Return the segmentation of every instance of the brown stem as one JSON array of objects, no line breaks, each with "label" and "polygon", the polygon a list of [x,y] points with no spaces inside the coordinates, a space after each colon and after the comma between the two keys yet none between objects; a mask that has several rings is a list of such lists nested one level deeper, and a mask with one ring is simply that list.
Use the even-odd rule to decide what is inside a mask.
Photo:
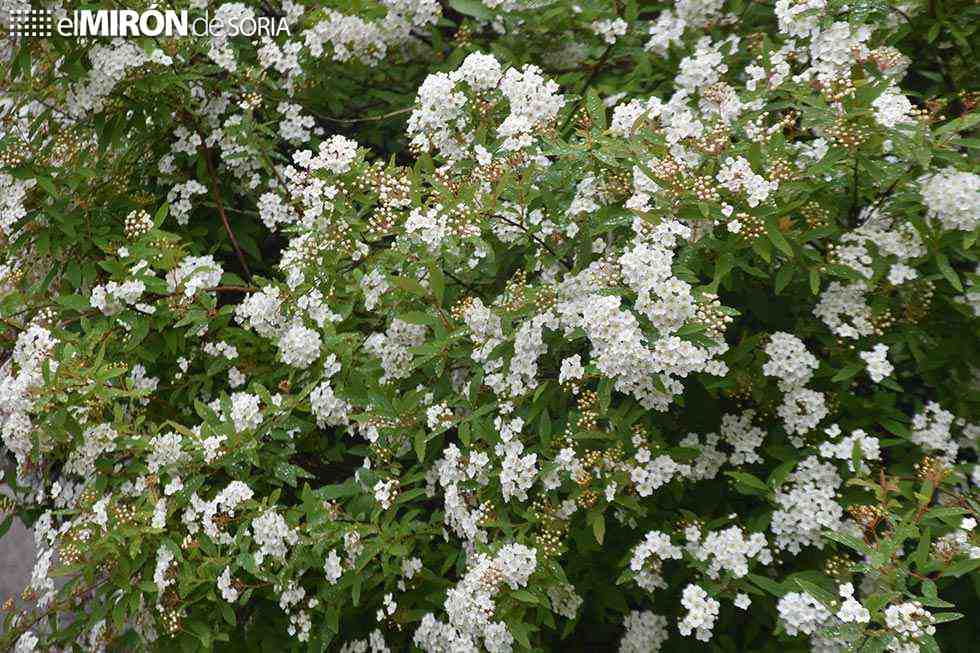
[{"label": "brown stem", "polygon": [[212,183],[210,184],[212,197],[215,203],[226,232],[232,243],[237,257],[245,273],[250,282],[252,277],[249,267],[246,262],[243,252],[231,227],[220,196],[219,183],[209,149],[203,144],[204,138],[202,135],[202,142],[200,149],[205,161],[206,167]]},{"label": "brown stem", "polygon": [[372,116],[363,118],[347,119],[341,119],[320,115],[321,118],[328,121],[337,123],[350,124],[379,121],[410,112],[414,110],[414,107],[407,107],[376,116]]},{"label": "brown stem", "polygon": [[494,216],[494,217],[520,229],[531,239],[549,252],[553,257],[570,271],[571,271],[571,267],[543,240],[528,230],[525,225],[508,219],[499,215]]}]

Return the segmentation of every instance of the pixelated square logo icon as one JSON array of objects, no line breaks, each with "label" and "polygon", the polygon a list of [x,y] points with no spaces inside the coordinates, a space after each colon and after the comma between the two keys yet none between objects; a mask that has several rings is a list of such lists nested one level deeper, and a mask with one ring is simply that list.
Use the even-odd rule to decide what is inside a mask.
[{"label": "pixelated square logo icon", "polygon": [[8,29],[12,37],[50,37],[53,32],[53,24],[54,18],[52,10],[46,9],[26,8],[22,9],[9,9]]}]

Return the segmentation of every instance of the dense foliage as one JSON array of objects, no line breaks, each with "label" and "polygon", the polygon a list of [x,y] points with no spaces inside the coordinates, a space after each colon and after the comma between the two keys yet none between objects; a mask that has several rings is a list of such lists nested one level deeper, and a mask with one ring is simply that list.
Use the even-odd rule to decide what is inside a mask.
[{"label": "dense foliage", "polygon": [[[29,650],[636,651],[973,651],[980,608],[980,280],[979,43],[980,5],[966,0],[775,0],[582,1],[496,0],[206,3],[177,4],[227,21],[261,15],[283,18],[291,30],[273,38],[4,38],[0,108],[0,433],[10,465],[3,531],[16,514],[34,527],[39,554],[25,594],[5,605],[1,646]],[[0,14],[28,4],[1,0]]]}]

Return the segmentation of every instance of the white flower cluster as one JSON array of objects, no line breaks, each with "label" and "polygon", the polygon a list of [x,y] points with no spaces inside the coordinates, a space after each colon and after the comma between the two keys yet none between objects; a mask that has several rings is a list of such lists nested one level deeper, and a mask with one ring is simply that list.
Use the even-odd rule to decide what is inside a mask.
[{"label": "white flower cluster", "polygon": [[770,529],[776,537],[775,544],[776,549],[799,553],[805,546],[815,546],[822,549],[824,545],[822,530],[841,530],[843,509],[836,499],[837,490],[843,483],[835,467],[829,463],[821,463],[817,457],[809,456],[799,463],[796,470],[787,478],[788,488],[782,486],[776,493],[775,500],[778,507],[772,516]]},{"label": "white flower cluster", "polygon": [[765,375],[777,377],[780,387],[784,392],[806,385],[819,365],[818,360],[807,349],[804,343],[796,336],[783,332],[775,332],[771,337],[765,348],[765,352],[769,359],[762,368]]},{"label": "white flower cluster", "polygon": [[235,307],[235,320],[245,328],[253,330],[260,335],[267,338],[276,337],[285,324],[285,320],[280,311],[283,301],[280,288],[273,286],[266,286],[259,292],[251,294]]},{"label": "white flower cluster", "polygon": [[914,107],[907,97],[893,84],[886,88],[882,94],[872,102],[875,118],[878,123],[887,128],[893,128],[898,125],[912,123],[913,119],[911,113]]},{"label": "white flower cluster", "polygon": [[232,518],[239,507],[254,496],[253,491],[242,481],[232,481],[210,501],[204,501],[194,492],[190,498],[190,504],[185,510],[182,516],[182,521],[190,535],[196,534],[200,528],[213,542],[224,545],[232,544],[234,540],[231,535],[223,530],[215,520],[219,513]]},{"label": "white flower cluster", "polygon": [[283,362],[291,366],[301,369],[308,368],[320,355],[320,350],[322,343],[319,333],[305,326],[299,321],[295,321],[284,330],[279,339],[278,344]]},{"label": "white flower cluster", "polygon": [[69,90],[65,103],[69,113],[78,118],[84,118],[88,113],[101,110],[107,98],[118,84],[124,80],[129,72],[150,63],[166,66],[173,64],[173,59],[157,48],[148,53],[134,41],[123,39],[114,39],[106,43],[99,43],[87,51],[87,56],[92,65],[88,76],[84,81],[74,84]]},{"label": "white flower cluster", "polygon": [[218,578],[217,582],[217,586],[224,600],[230,603],[237,601],[239,594],[238,590],[232,586],[231,577],[231,572],[229,567],[226,567],[222,573]]},{"label": "white flower cluster", "polygon": [[912,223],[895,224],[877,208],[864,209],[859,217],[863,221],[860,227],[841,235],[840,240],[833,248],[832,256],[835,261],[858,272],[867,279],[871,279],[874,273],[873,256],[867,245],[872,243],[881,257],[894,257],[898,260],[892,265],[888,276],[890,283],[898,285],[918,277],[918,273],[910,264],[912,259],[924,256],[927,251],[920,235]]},{"label": "white flower cluster", "polygon": [[303,33],[304,43],[312,56],[318,58],[324,55],[326,45],[330,46],[332,60],[340,62],[355,60],[370,66],[376,66],[385,59],[389,46],[406,46],[414,40],[412,33],[435,24],[441,16],[441,6],[434,0],[400,0],[383,2],[386,13],[378,20],[368,21],[359,16],[344,14],[329,8],[324,11],[325,18]]},{"label": "white flower cluster", "polygon": [[594,21],[591,26],[592,30],[609,45],[615,44],[618,38],[626,34],[628,27],[628,23],[619,17],[612,19],[605,19]]},{"label": "white flower cluster", "polygon": [[146,287],[144,282],[138,279],[134,279],[120,283],[110,281],[103,285],[98,285],[92,288],[90,300],[90,305],[100,311],[105,315],[113,315],[119,313],[127,305],[135,305],[144,313],[153,313],[153,308],[146,305],[138,303]]},{"label": "white flower cluster", "polygon": [[162,544],[157,548],[156,565],[153,579],[161,598],[168,586],[172,585],[175,581],[168,573],[175,558],[174,554],[167,545]]},{"label": "white flower cluster", "polygon": [[870,612],[859,601],[854,598],[854,589],[852,583],[845,583],[840,586],[839,593],[843,601],[836,615],[838,619],[845,623],[867,623],[871,621]]},{"label": "white flower cluster", "polygon": [[330,380],[336,373],[340,371],[341,367],[334,354],[330,354],[324,364],[323,381],[313,389],[309,396],[311,409],[319,427],[348,425],[349,421],[350,407],[348,402],[336,396]]},{"label": "white flower cluster", "polygon": [[284,518],[273,509],[252,520],[253,541],[260,547],[254,554],[255,564],[260,566],[268,555],[278,560],[284,562],[289,547],[296,544],[300,538],[297,530],[289,527]]},{"label": "white flower cluster", "polygon": [[913,653],[920,650],[918,640],[924,635],[933,635],[936,631],[932,614],[926,610],[918,602],[911,601],[889,606],[885,609],[885,624],[895,635],[897,640],[888,649],[900,653]]},{"label": "white flower cluster", "polygon": [[670,559],[681,559],[683,550],[678,546],[672,544],[669,535],[659,531],[649,531],[644,539],[634,550],[629,566],[634,573],[634,578],[638,585],[644,589],[651,592],[658,588],[665,588],[666,584],[660,572],[663,561]]},{"label": "white flower cluster", "polygon": [[735,159],[729,156],[723,163],[716,177],[719,182],[732,193],[738,195],[745,195],[746,204],[751,207],[755,207],[766,200],[770,194],[778,189],[778,182],[768,181],[753,171],[748,161],[741,157]]},{"label": "white flower cluster", "polygon": [[503,547],[493,556],[478,554],[473,558],[466,574],[457,585],[448,591],[444,607],[448,616],[448,623],[438,621],[431,613],[426,615],[414,636],[413,642],[425,651],[433,653],[449,650],[475,650],[480,641],[488,651],[501,652],[510,651],[514,640],[504,623],[490,621],[494,611],[494,598],[505,584],[513,590],[524,588],[537,566],[536,550],[519,544],[511,544]]},{"label": "white flower cluster", "polygon": [[736,578],[743,577],[749,573],[748,563],[752,558],[764,565],[770,564],[773,559],[764,534],[760,533],[752,533],[747,539],[742,528],[738,526],[732,526],[723,530],[710,532],[701,540],[699,532],[692,531],[691,535],[698,535],[688,543],[688,549],[694,558],[708,564],[706,573],[709,578],[717,579],[723,570],[729,572]]},{"label": "white flower cluster", "polygon": [[808,36],[818,25],[823,11],[826,7],[826,0],[776,0],[774,11],[777,18],[780,32],[788,36],[800,38]]},{"label": "white flower cluster", "polygon": [[189,215],[192,208],[191,198],[196,195],[206,194],[207,188],[197,181],[192,179],[184,183],[175,185],[169,192],[167,196],[167,201],[170,207],[170,215],[172,215],[180,226],[186,225],[189,220]]},{"label": "white flower cluster", "polygon": [[859,353],[860,358],[865,361],[868,373],[874,382],[879,382],[894,372],[894,366],[887,360],[888,346],[879,342],[872,350]]},{"label": "white flower cluster", "polygon": [[912,418],[911,441],[927,452],[936,453],[946,460],[954,461],[960,448],[950,432],[956,417],[950,412],[945,410],[936,402],[930,402]]},{"label": "white flower cluster", "polygon": [[822,604],[807,593],[795,592],[789,592],[781,597],[777,605],[780,621],[783,625],[787,634],[792,635],[802,634],[811,635],[815,633],[831,619],[832,615]]},{"label": "white flower cluster", "polygon": [[392,507],[397,496],[399,484],[398,479],[390,479],[388,480],[378,480],[373,488],[375,499],[381,506],[381,508],[386,510]]},{"label": "white flower cluster", "polygon": [[689,636],[693,633],[696,639],[705,642],[710,641],[714,624],[719,614],[720,604],[717,600],[710,598],[705,590],[696,584],[689,584],[683,589],[681,604],[688,612],[678,624],[678,628],[682,636]]},{"label": "white flower cluster", "polygon": [[867,285],[861,282],[845,284],[833,280],[822,293],[812,313],[817,317],[837,336],[854,339],[869,336],[874,333],[871,310],[866,303]]},{"label": "white flower cluster", "polygon": [[624,633],[620,642],[619,653],[658,653],[668,638],[667,619],[650,611],[642,611],[632,610],[624,619]]},{"label": "white flower cluster", "polygon": [[278,111],[284,116],[279,124],[279,136],[295,145],[300,145],[310,140],[315,123],[313,116],[303,116],[301,105],[285,102],[281,102],[278,107]]},{"label": "white flower cluster", "polygon": [[[19,469],[26,465],[34,445],[31,438],[35,428],[29,413],[34,403],[34,390],[44,382],[42,372],[45,362],[53,374],[59,368],[58,361],[53,359],[54,350],[59,342],[50,331],[38,325],[33,325],[18,334],[10,359],[20,370],[15,373],[10,363],[0,366],[0,435],[6,448],[15,455]],[[91,454],[87,454],[82,457],[88,461]]]},{"label": "white flower cluster", "polygon": [[[854,430],[850,435],[843,438],[838,442],[832,442],[840,435],[841,431],[838,425],[834,424],[824,430],[830,439],[820,443],[819,448],[820,456],[830,459],[836,459],[846,461],[851,472],[855,472],[853,461],[855,446],[859,447],[861,461],[872,460],[876,461],[880,459],[880,447],[878,438],[870,436],[861,429]],[[862,461],[860,465],[862,473],[868,473],[871,469]]]},{"label": "white flower cluster", "polygon": [[727,414],[722,416],[721,424],[719,430],[721,438],[731,446],[733,450],[729,457],[729,462],[733,465],[751,464],[764,462],[762,457],[756,452],[765,439],[766,431],[752,424],[756,414],[755,410],[750,409],[743,411],[742,415]]},{"label": "white flower cluster", "polygon": [[37,183],[35,179],[19,180],[5,173],[0,173],[0,233],[8,237],[13,234],[15,225],[27,215],[27,210],[25,206],[25,202],[28,193]]},{"label": "white flower cluster", "polygon": [[464,84],[474,93],[486,95],[497,92],[508,102],[509,113],[497,129],[501,150],[512,151],[526,148],[533,144],[535,130],[550,123],[565,103],[556,83],[543,77],[541,70],[531,64],[520,70],[512,68],[504,72],[495,57],[475,52],[467,57],[455,72],[430,74],[419,89],[416,107],[408,120],[408,132],[414,146],[426,150],[433,148],[449,161],[457,160],[467,155],[474,138],[469,111],[470,100],[459,84]]},{"label": "white flower cluster", "polygon": [[188,256],[182,259],[178,267],[167,273],[166,278],[168,289],[172,293],[182,289],[184,297],[191,298],[199,291],[219,285],[223,272],[221,267],[210,254],[205,256]]},{"label": "white flower cluster", "polygon": [[365,349],[379,358],[384,372],[380,381],[383,385],[391,381],[408,377],[412,356],[409,350],[422,344],[427,330],[426,325],[411,324],[395,317],[385,333],[376,333],[370,336],[365,342]]},{"label": "white flower cluster", "polygon": [[927,210],[928,217],[939,221],[943,228],[952,230],[973,231],[980,223],[980,175],[951,169],[946,169],[940,172],[927,176],[920,180],[922,198]]},{"label": "white flower cluster", "polygon": [[866,44],[872,33],[872,27],[865,25],[853,26],[846,22],[839,21],[822,31],[815,30],[810,43],[811,70],[820,83],[831,83],[847,73],[856,60],[866,59],[869,53]]}]

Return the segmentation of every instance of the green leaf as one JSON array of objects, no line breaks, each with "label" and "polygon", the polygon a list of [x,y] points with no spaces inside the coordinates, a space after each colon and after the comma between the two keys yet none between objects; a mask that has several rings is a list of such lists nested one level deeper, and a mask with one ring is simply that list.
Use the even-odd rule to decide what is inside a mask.
[{"label": "green leaf", "polygon": [[354,496],[360,493],[359,488],[350,481],[342,484],[327,485],[317,488],[315,492],[321,499],[326,500],[342,498]]},{"label": "green leaf", "polygon": [[460,13],[475,18],[486,21],[492,20],[493,16],[492,12],[479,0],[449,0],[448,5]]},{"label": "green leaf", "polygon": [[875,636],[877,637],[868,638],[860,648],[858,653],[881,653],[887,650],[887,647],[892,638],[889,636]]},{"label": "green leaf", "polygon": [[225,602],[220,602],[222,616],[227,623],[233,627],[237,625],[237,618],[234,610],[229,604]]},{"label": "green leaf", "polygon": [[943,253],[937,253],[936,258],[937,265],[940,271],[950,284],[958,291],[962,293],[964,290],[963,286],[958,276],[949,263],[948,259]]},{"label": "green leaf", "polygon": [[526,590],[517,590],[510,592],[510,596],[511,596],[522,602],[537,605],[539,602],[536,596],[530,592]]},{"label": "green leaf", "polygon": [[790,264],[786,264],[781,266],[776,276],[775,283],[775,293],[778,295],[791,281],[795,273],[795,266]]},{"label": "green leaf", "polygon": [[39,176],[37,179],[37,183],[46,191],[49,196],[53,197],[57,197],[58,193],[50,177],[44,176]]},{"label": "green leaf", "polygon": [[782,584],[766,577],[754,574],[750,574],[746,577],[753,583],[761,589],[776,597],[780,597],[786,594],[787,591]]},{"label": "green leaf", "polygon": [[911,439],[911,434],[906,425],[891,419],[880,419],[878,423],[888,431],[905,439]]},{"label": "green leaf", "polygon": [[[760,494],[767,495],[771,493],[770,488],[764,482],[753,475],[745,472],[731,471],[726,471],[725,474],[734,480],[736,484],[736,488],[746,494]],[[755,490],[755,492],[746,492],[743,490]]]},{"label": "green leaf", "polygon": [[592,523],[593,532],[596,539],[599,544],[603,544],[605,532],[605,522],[603,514],[597,514]]},{"label": "green leaf", "polygon": [[63,307],[78,311],[85,311],[91,308],[90,301],[80,295],[63,295],[56,298],[55,300],[57,304]]},{"label": "green leaf", "polygon": [[975,111],[959,117],[934,130],[934,136],[940,136],[951,133],[965,131],[975,126],[980,123],[980,111]]},{"label": "green leaf", "polygon": [[973,559],[965,559],[953,564],[943,572],[942,577],[959,577],[976,570],[980,568],[980,558]]},{"label": "green leaf", "polygon": [[438,324],[440,319],[435,315],[419,311],[409,311],[398,316],[398,319],[411,324],[428,325]]},{"label": "green leaf", "polygon": [[833,610],[836,599],[834,595],[825,589],[819,586],[814,583],[801,578],[793,578],[794,582],[805,592],[825,606]]},{"label": "green leaf", "polygon": [[859,553],[866,555],[871,555],[874,551],[864,541],[845,533],[830,531],[825,531],[823,534],[824,537],[849,547]]},{"label": "green leaf", "polygon": [[767,235],[772,243],[782,252],[788,257],[793,258],[794,254],[793,248],[783,235],[780,230],[774,216],[769,216],[766,220]]},{"label": "green leaf", "polygon": [[419,297],[424,297],[428,294],[425,289],[417,280],[398,276],[393,276],[389,279],[393,285]]},{"label": "green leaf", "polygon": [[834,375],[831,380],[833,382],[845,381],[857,375],[864,367],[862,364],[852,364],[843,368]]},{"label": "green leaf", "polygon": [[154,228],[159,229],[163,223],[168,214],[169,210],[169,204],[162,204],[156,212],[153,219]]},{"label": "green leaf", "polygon": [[586,106],[588,114],[594,126],[603,132],[606,128],[606,111],[603,102],[594,88],[590,87],[586,94]]},{"label": "green leaf", "polygon": [[819,295],[820,289],[820,276],[818,270],[815,268],[811,268],[809,272],[809,277],[810,287],[811,291],[814,296]]}]

